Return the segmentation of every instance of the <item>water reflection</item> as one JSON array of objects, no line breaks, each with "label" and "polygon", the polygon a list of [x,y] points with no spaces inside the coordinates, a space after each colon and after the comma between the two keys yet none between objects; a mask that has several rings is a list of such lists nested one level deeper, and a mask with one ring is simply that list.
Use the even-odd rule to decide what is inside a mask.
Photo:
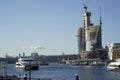
[{"label": "water reflection", "polygon": [[[53,63],[48,66],[40,66],[39,70],[32,70],[31,72],[31,76],[35,78],[51,78],[53,80],[75,80],[76,76],[77,73],[79,76],[79,80],[119,80],[120,78],[120,72],[110,71],[106,71],[105,67],[101,66],[72,66],[57,64]],[[19,76],[20,73],[21,75],[21,76],[25,74],[25,72],[27,72],[29,75],[29,71],[24,71],[23,69],[15,69],[15,67],[12,67],[15,65],[13,65],[9,66],[10,69],[8,71],[9,74],[15,74]]]}]

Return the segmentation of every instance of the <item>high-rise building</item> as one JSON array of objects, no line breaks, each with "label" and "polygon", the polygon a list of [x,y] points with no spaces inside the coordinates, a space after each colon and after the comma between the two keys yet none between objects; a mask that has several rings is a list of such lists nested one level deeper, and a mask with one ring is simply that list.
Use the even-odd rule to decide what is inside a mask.
[{"label": "high-rise building", "polygon": [[82,24],[83,24],[81,28],[78,28],[77,35],[78,40],[78,44],[79,58],[83,59],[96,58],[99,56],[96,54],[96,51],[100,50],[101,48],[102,50],[102,34],[101,36],[102,31],[101,26],[102,26],[101,15],[100,18],[100,23],[99,25],[95,25],[92,23],[91,22],[90,18],[91,14],[92,13],[87,11],[87,8],[84,4],[84,9],[82,19]]}]

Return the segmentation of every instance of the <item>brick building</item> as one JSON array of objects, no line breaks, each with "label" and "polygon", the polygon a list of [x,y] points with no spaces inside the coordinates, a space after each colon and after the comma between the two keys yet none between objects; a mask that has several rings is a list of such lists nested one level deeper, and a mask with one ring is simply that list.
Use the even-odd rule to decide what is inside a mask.
[{"label": "brick building", "polygon": [[120,43],[112,43],[108,45],[109,53],[108,51],[108,56],[109,60],[114,60],[120,58]]}]

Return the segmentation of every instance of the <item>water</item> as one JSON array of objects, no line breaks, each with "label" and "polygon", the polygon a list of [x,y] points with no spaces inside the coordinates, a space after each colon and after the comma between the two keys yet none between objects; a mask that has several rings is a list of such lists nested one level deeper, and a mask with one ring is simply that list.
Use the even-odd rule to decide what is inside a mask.
[{"label": "water", "polygon": [[[106,69],[102,66],[70,66],[62,64],[58,64],[52,63],[50,65],[46,66],[40,66],[39,70],[31,71],[31,76],[35,78],[51,78],[53,80],[75,80],[76,78],[76,74],[80,75],[79,76],[79,80],[119,80],[120,78],[120,72],[106,71]],[[15,65],[13,64],[8,64],[8,68],[7,73],[10,75],[14,75],[14,74],[18,76],[19,76],[20,73],[21,75],[22,76],[23,76],[25,72],[28,74],[29,74],[29,71],[21,71],[20,72],[15,69]]]}]

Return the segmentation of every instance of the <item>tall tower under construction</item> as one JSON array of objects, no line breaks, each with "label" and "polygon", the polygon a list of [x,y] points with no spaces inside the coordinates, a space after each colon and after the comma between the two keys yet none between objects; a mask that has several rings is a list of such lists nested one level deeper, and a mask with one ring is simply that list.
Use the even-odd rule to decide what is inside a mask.
[{"label": "tall tower under construction", "polygon": [[84,7],[82,19],[82,24],[83,24],[81,28],[78,28],[77,32],[78,46],[79,55],[77,56],[81,59],[89,59],[98,58],[99,56],[98,52],[99,54],[99,52],[102,48],[102,37],[101,32],[102,34],[102,28],[101,30],[102,25],[101,16],[100,17],[100,23],[97,25],[93,25],[95,24],[91,23],[90,16],[91,16],[91,12],[88,12],[87,8],[84,4]]}]

